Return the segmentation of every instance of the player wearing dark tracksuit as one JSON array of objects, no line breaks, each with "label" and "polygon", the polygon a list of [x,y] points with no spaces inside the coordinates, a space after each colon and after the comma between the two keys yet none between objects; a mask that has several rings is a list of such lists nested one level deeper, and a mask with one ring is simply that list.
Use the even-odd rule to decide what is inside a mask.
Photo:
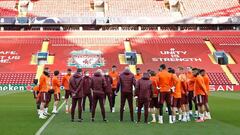
[{"label": "player wearing dark tracksuit", "polygon": [[82,103],[83,95],[83,91],[80,85],[82,80],[82,76],[81,74],[82,70],[80,69],[78,69],[76,73],[71,77],[69,83],[70,81],[69,87],[72,97],[72,103],[71,114],[71,118],[72,122],[74,121],[74,117],[76,105],[78,104],[78,114],[79,122],[83,121],[82,120]]},{"label": "player wearing dark tracksuit", "polygon": [[106,83],[104,77],[103,78],[102,73],[99,69],[96,73],[95,72],[93,78],[92,76],[93,84],[92,82],[92,87],[91,87],[93,91],[93,98],[92,115],[92,121],[94,121],[95,117],[95,112],[97,104],[98,100],[100,105],[103,121],[107,122],[105,114],[104,100],[106,92],[105,91],[106,87]]},{"label": "player wearing dark tracksuit", "polygon": [[112,98],[113,93],[112,90],[112,86],[111,86],[113,82],[113,81],[112,77],[106,74],[105,73],[104,77],[106,84],[106,91],[105,89],[106,93],[106,99],[107,97],[109,102],[110,108],[111,113],[112,111],[112,105],[113,107]]},{"label": "player wearing dark tracksuit", "polygon": [[85,76],[84,76],[82,81],[83,95],[83,111],[85,111],[85,102],[88,97],[89,103],[89,109],[91,112],[92,108],[92,94],[91,90],[92,82],[93,82],[91,76],[90,78],[88,73],[86,74],[85,72]]},{"label": "player wearing dark tracksuit", "polygon": [[152,97],[152,91],[153,89],[152,82],[153,81],[149,80],[149,75],[148,73],[144,73],[142,78],[141,79],[137,81],[136,86],[135,96],[137,97],[138,105],[138,118],[137,122],[140,122],[141,116],[141,109],[144,105],[144,123],[148,123],[148,110],[150,101]]},{"label": "player wearing dark tracksuit", "polygon": [[130,117],[132,122],[134,121],[133,112],[133,85],[134,87],[136,85],[136,81],[134,77],[134,75],[129,69],[125,69],[123,73],[121,73],[119,79],[117,87],[117,91],[121,90],[121,97],[120,114],[120,121],[123,121],[123,116],[124,108],[126,100],[128,101],[129,108],[130,112]]}]

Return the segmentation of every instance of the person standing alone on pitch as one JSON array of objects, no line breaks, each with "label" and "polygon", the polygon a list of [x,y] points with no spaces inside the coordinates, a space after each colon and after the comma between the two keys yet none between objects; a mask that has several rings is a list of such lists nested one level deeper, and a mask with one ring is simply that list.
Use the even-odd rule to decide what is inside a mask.
[{"label": "person standing alone on pitch", "polygon": [[100,69],[95,72],[93,77],[92,78],[93,82],[92,84],[93,96],[93,100],[92,115],[92,119],[91,119],[93,123],[95,120],[95,112],[97,104],[98,100],[100,105],[103,121],[106,122],[107,122],[106,118],[105,113],[104,101],[106,92],[105,91],[106,87],[106,83],[104,78],[102,74],[102,69],[101,71]]},{"label": "person standing alone on pitch", "polygon": [[91,87],[93,82],[92,78],[90,76],[89,71],[85,71],[84,74],[84,76],[82,81],[83,95],[84,93],[83,102],[83,111],[85,111],[85,104],[87,97],[89,101],[89,110],[91,113],[92,109],[92,103],[93,105],[92,100],[93,100],[92,97],[93,99],[92,95],[92,91]]},{"label": "person standing alone on pitch", "polygon": [[68,113],[70,112],[70,108],[71,108],[69,104],[69,100],[68,100],[70,96],[69,83],[69,82],[71,75],[71,69],[67,69],[67,74],[63,77],[62,82],[62,86],[64,86],[65,94],[66,109],[65,112]]},{"label": "person standing alone on pitch", "polygon": [[148,123],[148,113],[149,103],[152,97],[152,93],[153,89],[152,82],[153,81],[149,80],[149,75],[148,73],[144,73],[142,78],[141,79],[137,81],[136,85],[135,96],[138,102],[138,118],[137,123],[139,123],[141,118],[141,109],[144,105],[144,123]]},{"label": "person standing alone on pitch", "polygon": [[115,99],[117,95],[116,91],[117,87],[117,85],[119,78],[119,73],[115,70],[117,70],[117,68],[114,64],[112,67],[112,71],[110,73],[109,71],[109,76],[111,76],[113,80],[112,87],[112,94],[113,92],[112,97],[112,112],[115,112]]},{"label": "person standing alone on pitch", "polygon": [[74,117],[76,105],[78,104],[78,121],[81,122],[82,122],[83,118],[82,120],[82,104],[83,92],[81,87],[80,84],[82,80],[82,69],[77,69],[77,72],[71,77],[69,83],[70,81],[69,88],[72,96],[72,100],[71,117],[71,121],[74,122]]},{"label": "person standing alone on pitch", "polygon": [[123,116],[124,108],[126,100],[128,101],[129,108],[130,112],[130,117],[132,122],[134,122],[133,109],[133,86],[137,85],[136,84],[136,81],[134,77],[134,74],[132,73],[131,72],[127,66],[124,71],[120,75],[117,87],[117,91],[121,90],[121,97],[120,114],[120,121],[123,121]]}]

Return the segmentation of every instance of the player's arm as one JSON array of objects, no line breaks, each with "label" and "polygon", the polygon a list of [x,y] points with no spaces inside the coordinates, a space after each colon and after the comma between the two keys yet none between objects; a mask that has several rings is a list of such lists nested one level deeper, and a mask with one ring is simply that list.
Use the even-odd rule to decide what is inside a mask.
[{"label": "player's arm", "polygon": [[62,80],[62,86],[64,86],[66,79],[65,75]]},{"label": "player's arm", "polygon": [[152,99],[154,90],[154,87],[151,82],[150,88],[150,92],[149,90],[150,94],[150,99]]},{"label": "player's arm", "polygon": [[105,78],[103,76],[102,81],[102,87],[104,91],[105,94],[106,92],[107,84]]},{"label": "player's arm", "polygon": [[119,79],[117,83],[117,87],[116,92],[117,93],[120,91],[121,87],[121,77],[119,77]]},{"label": "player's arm", "polygon": [[136,80],[134,76],[133,76],[132,80],[133,78],[132,82],[133,80],[133,86],[136,87]]},{"label": "player's arm", "polygon": [[34,98],[35,100],[37,96],[37,92],[36,87],[37,86],[33,87],[33,92]]},{"label": "player's arm", "polygon": [[56,83],[57,87],[60,87],[61,85],[59,80],[56,80]]}]

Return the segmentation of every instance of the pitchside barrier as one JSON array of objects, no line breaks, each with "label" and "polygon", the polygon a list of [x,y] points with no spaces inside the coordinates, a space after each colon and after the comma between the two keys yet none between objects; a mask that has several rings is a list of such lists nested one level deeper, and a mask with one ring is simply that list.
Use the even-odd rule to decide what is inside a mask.
[{"label": "pitchside barrier", "polygon": [[[33,87],[33,85],[25,84],[2,84],[4,85],[0,85],[0,92],[3,91],[32,91]],[[240,91],[240,85],[210,85],[210,91],[214,92],[215,91],[233,91],[231,92],[236,91]],[[61,86],[60,89],[63,90],[63,86]]]}]

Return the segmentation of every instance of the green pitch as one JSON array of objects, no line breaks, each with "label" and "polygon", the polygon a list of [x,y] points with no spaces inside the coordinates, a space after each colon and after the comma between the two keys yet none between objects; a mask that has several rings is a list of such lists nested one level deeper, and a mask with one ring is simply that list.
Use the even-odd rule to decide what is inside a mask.
[{"label": "green pitch", "polygon": [[[205,134],[210,135],[218,135],[216,134],[225,135],[239,135],[240,131],[240,109],[239,105],[240,101],[240,92],[220,92],[216,93],[213,93],[209,99],[213,119],[205,122],[206,123],[195,123],[194,121],[187,123],[177,123],[171,125],[167,123],[167,116],[164,125],[154,124],[144,125],[146,124],[139,124],[131,123],[129,120],[128,108],[124,115],[125,121],[121,123],[119,121],[119,95],[118,97],[116,107],[117,112],[113,113],[109,113],[108,103],[106,106],[108,122],[103,124],[99,109],[99,104],[98,109],[96,116],[96,120],[94,123],[90,122],[90,113],[88,112],[83,113],[84,120],[82,123],[74,122],[70,122],[70,115],[64,113],[65,106],[61,109],[60,113],[56,115],[46,128],[44,130],[42,134],[47,135],[51,134],[54,135],[97,135],[132,135],[136,134],[141,135],[151,135],[149,134],[158,135],[162,134],[169,135],[173,134],[182,135],[194,135],[198,134],[203,135]],[[3,135],[32,135],[36,133],[39,129],[47,120],[39,120],[36,113],[35,108],[35,103],[32,96],[32,93],[28,92],[21,92],[17,93],[7,92],[0,92],[0,134]],[[149,116],[149,120],[151,119]]]}]

